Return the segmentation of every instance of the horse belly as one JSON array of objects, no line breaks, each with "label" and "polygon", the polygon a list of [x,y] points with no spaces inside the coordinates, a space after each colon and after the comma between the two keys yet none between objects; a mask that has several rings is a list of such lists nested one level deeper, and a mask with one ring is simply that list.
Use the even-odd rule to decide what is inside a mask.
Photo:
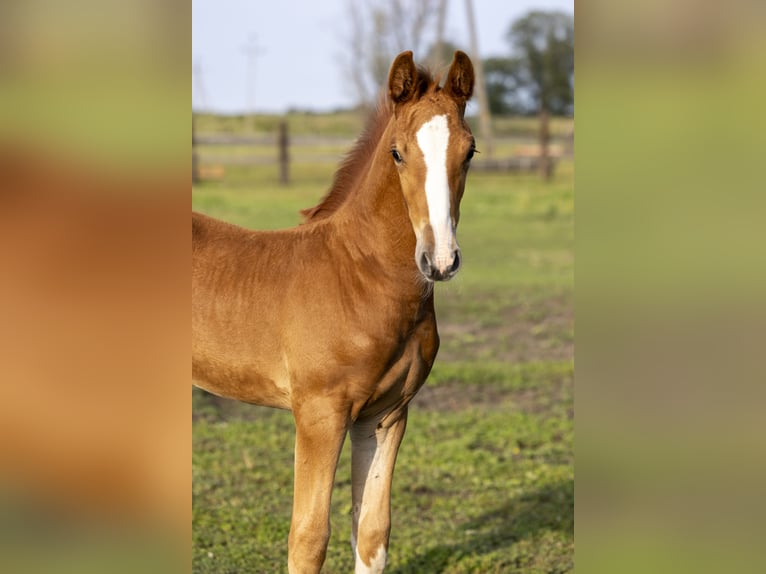
[{"label": "horse belly", "polygon": [[291,403],[289,377],[283,362],[276,359],[280,354],[278,349],[264,341],[253,341],[245,345],[235,343],[233,337],[228,339],[228,344],[221,340],[200,340],[194,336],[192,352],[192,376],[194,385],[217,395],[259,405],[288,409]]},{"label": "horse belly", "polygon": [[278,377],[270,377],[250,368],[223,368],[219,365],[204,361],[193,361],[193,384],[198,387],[216,395],[258,405],[286,409],[290,409],[290,392],[288,383]]}]

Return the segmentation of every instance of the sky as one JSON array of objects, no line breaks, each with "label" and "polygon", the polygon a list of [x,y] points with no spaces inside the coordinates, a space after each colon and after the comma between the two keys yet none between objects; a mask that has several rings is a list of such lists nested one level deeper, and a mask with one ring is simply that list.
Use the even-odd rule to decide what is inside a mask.
[{"label": "sky", "polygon": [[[192,43],[193,86],[193,108],[225,113],[239,113],[252,108],[259,112],[282,113],[289,109],[325,111],[351,106],[356,102],[356,92],[343,78],[341,55],[348,48],[342,40],[349,24],[345,12],[346,0],[193,0]],[[509,53],[504,36],[511,22],[532,9],[558,9],[573,13],[575,0],[474,0],[479,52],[482,58]],[[469,45],[464,0],[449,0],[444,39],[467,49]],[[245,52],[248,44],[256,48],[248,89],[248,58]],[[423,61],[424,54],[415,54],[415,61]]]}]

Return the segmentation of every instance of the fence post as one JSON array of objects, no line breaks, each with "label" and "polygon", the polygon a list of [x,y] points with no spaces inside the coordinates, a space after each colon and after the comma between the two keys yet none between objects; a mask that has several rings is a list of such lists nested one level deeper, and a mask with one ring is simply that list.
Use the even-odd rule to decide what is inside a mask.
[{"label": "fence post", "polygon": [[278,143],[278,150],[280,174],[280,183],[283,185],[289,185],[289,144],[288,125],[286,119],[279,122]]},{"label": "fence post", "polygon": [[194,114],[192,114],[192,184],[195,184],[199,183],[199,162],[198,153],[196,145],[195,130]]},{"label": "fence post", "polygon": [[552,167],[549,152],[550,133],[549,120],[550,118],[548,110],[542,106],[540,113],[540,122],[539,141],[540,147],[539,166],[539,171],[541,176],[544,181],[550,181],[552,174]]}]

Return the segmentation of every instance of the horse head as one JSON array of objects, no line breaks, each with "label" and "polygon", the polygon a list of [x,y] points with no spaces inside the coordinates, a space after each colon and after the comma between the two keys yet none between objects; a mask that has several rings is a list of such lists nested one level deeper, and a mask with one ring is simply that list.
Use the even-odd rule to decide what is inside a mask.
[{"label": "horse head", "polygon": [[465,53],[457,51],[451,64],[443,87],[423,80],[423,76],[413,62],[411,51],[399,55],[392,64],[388,81],[388,96],[393,106],[390,145],[391,160],[396,167],[416,240],[415,261],[420,271],[428,281],[448,280],[455,275],[461,265],[461,257],[456,235],[462,197],[469,165],[475,151],[475,141],[465,120],[465,108],[474,88],[474,72],[472,63]]}]

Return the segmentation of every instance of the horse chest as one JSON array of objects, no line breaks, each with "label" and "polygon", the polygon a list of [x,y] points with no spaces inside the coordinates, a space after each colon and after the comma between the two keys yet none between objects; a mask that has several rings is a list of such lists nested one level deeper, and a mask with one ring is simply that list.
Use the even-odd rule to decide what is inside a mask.
[{"label": "horse chest", "polygon": [[392,409],[403,408],[414,396],[425,381],[433,364],[438,348],[438,335],[434,318],[430,316],[425,320],[420,322],[408,337],[400,342],[396,347],[371,359],[367,371],[361,378],[362,395],[356,402],[354,411],[362,417]]}]

